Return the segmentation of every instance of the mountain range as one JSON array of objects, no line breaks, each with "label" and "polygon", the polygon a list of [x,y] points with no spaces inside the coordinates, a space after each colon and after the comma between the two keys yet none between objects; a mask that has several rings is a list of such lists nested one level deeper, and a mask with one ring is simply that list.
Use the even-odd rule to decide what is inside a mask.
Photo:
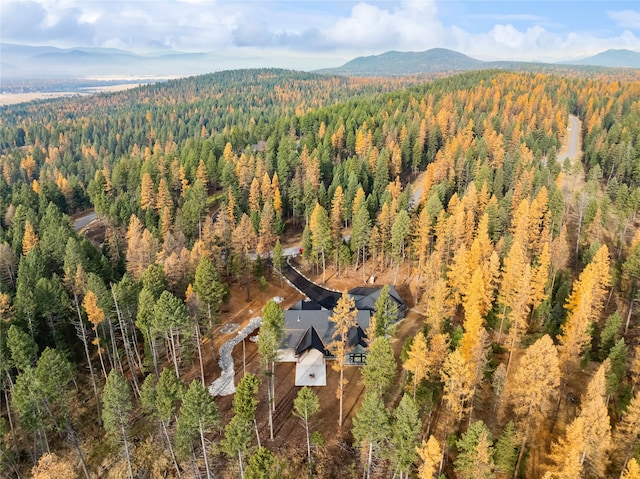
[{"label": "mountain range", "polygon": [[[34,46],[0,43],[0,72],[3,80],[22,79],[43,79],[100,77],[115,76],[140,78],[146,76],[166,77],[187,76],[221,70],[265,66],[267,59],[255,57],[226,57],[213,52],[189,53],[175,51],[153,54],[137,54],[129,51],[111,48],[77,48],[63,49],[47,46]],[[339,67],[316,70],[320,73],[359,76],[391,76],[497,68],[524,70],[545,70],[581,66],[640,68],[640,52],[628,50],[609,50],[593,56],[560,64],[494,61],[488,62],[476,59],[455,51],[442,48],[435,48],[422,52],[406,52],[390,51],[379,55],[356,58]]]},{"label": "mountain range", "polygon": [[447,71],[461,71],[496,68],[515,70],[560,70],[569,67],[599,67],[632,68],[640,69],[640,52],[628,50],[609,50],[590,57],[559,63],[543,63],[508,61],[484,61],[476,59],[455,51],[441,48],[435,48],[421,52],[403,52],[391,51],[378,55],[355,58],[339,67],[318,70],[319,73],[355,76],[394,76],[442,72]]}]

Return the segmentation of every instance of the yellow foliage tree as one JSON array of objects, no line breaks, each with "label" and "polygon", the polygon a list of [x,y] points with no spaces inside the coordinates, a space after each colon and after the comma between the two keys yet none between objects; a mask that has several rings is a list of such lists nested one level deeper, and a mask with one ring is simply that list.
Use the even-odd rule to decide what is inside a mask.
[{"label": "yellow foliage tree", "polygon": [[22,244],[22,251],[25,256],[34,248],[38,245],[39,239],[30,221],[26,219],[24,227],[24,232]]}]

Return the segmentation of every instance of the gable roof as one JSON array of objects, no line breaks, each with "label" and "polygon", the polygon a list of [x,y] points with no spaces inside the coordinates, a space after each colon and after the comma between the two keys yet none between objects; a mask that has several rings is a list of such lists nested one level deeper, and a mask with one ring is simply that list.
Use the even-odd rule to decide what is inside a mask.
[{"label": "gable roof", "polygon": [[298,355],[309,349],[315,349],[319,351],[325,355],[328,353],[323,342],[315,328],[313,326],[306,330],[306,331],[299,341],[295,348],[295,354]]},{"label": "gable roof", "polygon": [[[357,309],[361,310],[375,311],[375,303],[379,297],[382,287],[357,287],[350,290],[349,294],[354,300]],[[404,302],[399,295],[396,289],[392,286],[388,284],[389,295],[391,299],[397,304],[399,317],[402,318],[407,310],[407,308]]]},{"label": "gable roof", "polygon": [[[297,349],[303,338],[312,327],[326,348],[333,340],[333,334],[335,330],[335,324],[328,319],[333,315],[333,311],[327,310],[293,310],[289,309],[284,311],[285,321],[284,335],[280,345],[281,348],[288,349]],[[358,310],[356,318],[357,326],[364,332],[369,325],[370,321],[370,311]],[[352,334],[350,330],[349,335]]]},{"label": "gable roof", "polygon": [[299,311],[318,310],[322,310],[323,308],[321,305],[311,300],[300,300],[292,305],[289,309]]}]

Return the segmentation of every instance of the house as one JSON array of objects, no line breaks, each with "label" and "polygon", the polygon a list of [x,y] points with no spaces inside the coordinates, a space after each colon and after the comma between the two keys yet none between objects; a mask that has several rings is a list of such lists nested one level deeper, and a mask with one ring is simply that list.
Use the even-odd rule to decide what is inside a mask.
[{"label": "house", "polygon": [[[335,359],[328,348],[333,339],[335,324],[328,319],[333,315],[333,311],[325,308],[320,304],[310,300],[301,300],[284,312],[285,320],[285,333],[280,345],[280,362],[296,362],[295,382],[296,386],[326,386],[326,361]],[[365,364],[368,340],[365,332],[369,325],[375,302],[379,296],[381,288],[355,288],[348,293],[355,299],[357,309],[356,324],[348,333],[348,342],[349,350],[346,363],[353,365]],[[398,304],[399,318],[403,317],[407,309],[394,287],[390,287],[390,298]]]}]

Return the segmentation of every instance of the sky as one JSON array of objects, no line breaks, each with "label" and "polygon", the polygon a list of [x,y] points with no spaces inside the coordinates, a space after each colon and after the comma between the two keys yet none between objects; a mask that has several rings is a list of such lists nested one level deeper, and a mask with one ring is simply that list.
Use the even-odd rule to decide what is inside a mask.
[{"label": "sky", "polygon": [[452,49],[483,60],[561,61],[584,57],[612,48],[624,48],[640,51],[640,1],[551,0],[523,1],[439,0],[371,1],[306,1],[140,0],[0,0],[0,42],[61,47],[111,47],[142,53],[172,51],[195,52],[212,52],[221,56],[255,59],[257,66],[296,66],[301,69],[337,66],[355,57],[382,53],[389,50],[421,51],[437,47]]}]

